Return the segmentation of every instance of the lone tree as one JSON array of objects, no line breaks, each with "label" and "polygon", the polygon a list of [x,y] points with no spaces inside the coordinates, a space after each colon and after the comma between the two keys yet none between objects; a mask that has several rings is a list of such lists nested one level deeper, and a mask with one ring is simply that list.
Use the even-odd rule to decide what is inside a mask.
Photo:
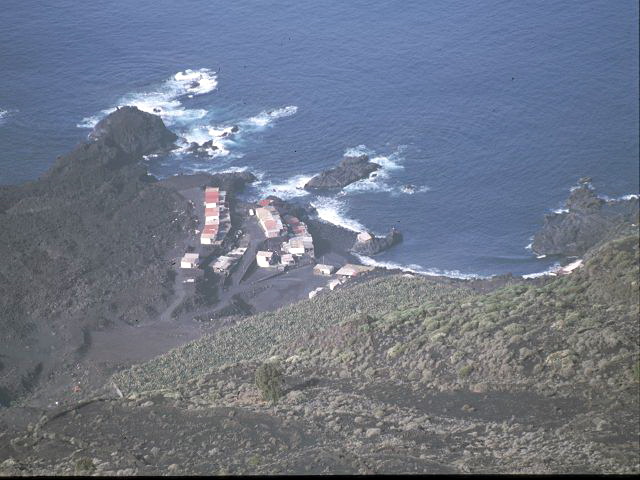
[{"label": "lone tree", "polygon": [[256,371],[255,378],[256,385],[261,392],[264,399],[276,403],[283,394],[283,377],[278,365],[273,362],[267,362],[258,367]]}]

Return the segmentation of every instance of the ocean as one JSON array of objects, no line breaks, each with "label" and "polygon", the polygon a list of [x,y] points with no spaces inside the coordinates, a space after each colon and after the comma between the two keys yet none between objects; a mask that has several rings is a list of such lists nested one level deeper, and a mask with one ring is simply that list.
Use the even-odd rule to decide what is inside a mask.
[{"label": "ocean", "polygon": [[[273,2],[192,0],[185,2],[154,0],[85,2],[71,1],[3,0],[0,29],[0,185],[34,180],[51,166],[56,156],[67,152],[86,137],[92,125],[118,105],[133,104],[161,115],[168,127],[190,142],[212,140],[217,149],[204,159],[180,150],[168,156],[146,159],[150,172],[161,178],[178,173],[250,170],[261,180],[245,194],[250,199],[272,194],[314,204],[322,218],[349,228],[384,233],[394,225],[404,233],[404,243],[365,262],[406,267],[419,272],[463,277],[534,273],[548,270],[559,259],[537,258],[527,247],[546,214],[561,207],[579,176],[592,176],[595,189],[611,198],[639,192],[638,2],[629,0],[539,1],[424,1]],[[311,195],[297,188],[313,175],[338,163],[344,154],[367,153],[384,168],[376,178],[350,185],[341,196]],[[240,129],[236,136],[222,136],[236,124]]]}]

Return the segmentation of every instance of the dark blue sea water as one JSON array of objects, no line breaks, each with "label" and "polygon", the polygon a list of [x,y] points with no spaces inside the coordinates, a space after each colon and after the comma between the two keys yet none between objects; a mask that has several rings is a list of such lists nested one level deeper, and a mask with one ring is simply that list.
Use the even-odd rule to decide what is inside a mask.
[{"label": "dark blue sea water", "polygon": [[[590,175],[599,191],[613,197],[638,192],[638,3],[634,1],[425,1],[271,2],[194,0],[78,1],[3,0],[0,18],[0,184],[32,180],[49,168],[56,156],[66,152],[86,137],[90,126],[117,104],[134,103],[147,110],[158,108],[169,127],[190,140],[214,139],[219,148],[211,158],[196,159],[184,153],[147,160],[155,175],[248,168],[262,177],[250,197],[272,193],[315,203],[324,218],[380,233],[397,224],[406,236],[403,244],[375,258],[425,271],[486,275],[510,272],[524,274],[546,270],[555,259],[537,259],[526,247],[546,212],[559,208],[579,176]],[[306,195],[295,187],[311,175],[337,163],[346,151],[367,151],[386,167],[378,178],[349,187],[344,196],[331,198]],[[220,138],[221,132],[236,124],[242,129],[232,140]],[[416,185],[415,193],[402,192],[405,184]]]}]

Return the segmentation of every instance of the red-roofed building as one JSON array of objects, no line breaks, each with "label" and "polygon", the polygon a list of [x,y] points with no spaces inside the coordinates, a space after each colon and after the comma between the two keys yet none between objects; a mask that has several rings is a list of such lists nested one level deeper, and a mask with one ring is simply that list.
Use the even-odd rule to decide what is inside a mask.
[{"label": "red-roofed building", "polygon": [[271,204],[272,200],[268,199],[262,199],[264,200],[260,200],[258,203],[260,206],[265,207]]},{"label": "red-roofed building", "polygon": [[218,208],[206,208],[205,211],[205,223],[214,223],[219,222],[220,218],[220,209]]}]

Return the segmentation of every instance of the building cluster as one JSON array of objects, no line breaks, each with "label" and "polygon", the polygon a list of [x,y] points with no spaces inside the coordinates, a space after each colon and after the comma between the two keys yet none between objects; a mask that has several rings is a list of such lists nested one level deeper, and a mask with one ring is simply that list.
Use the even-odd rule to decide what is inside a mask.
[{"label": "building cluster", "polygon": [[201,244],[205,244],[210,245],[215,244],[219,244],[224,236],[229,231],[230,221],[230,217],[226,201],[226,192],[220,190],[216,187],[206,187],[204,195],[205,219],[204,227],[201,233]]},{"label": "building cluster", "polygon": [[288,237],[280,246],[279,252],[269,251],[257,251],[256,259],[258,266],[263,267],[279,266],[286,267],[294,266],[300,257],[305,256],[313,257],[315,253],[313,239],[305,223],[301,221],[296,217],[291,215],[285,215],[282,219],[276,208],[267,199],[259,202],[260,207],[255,210],[256,217],[267,238]]}]

